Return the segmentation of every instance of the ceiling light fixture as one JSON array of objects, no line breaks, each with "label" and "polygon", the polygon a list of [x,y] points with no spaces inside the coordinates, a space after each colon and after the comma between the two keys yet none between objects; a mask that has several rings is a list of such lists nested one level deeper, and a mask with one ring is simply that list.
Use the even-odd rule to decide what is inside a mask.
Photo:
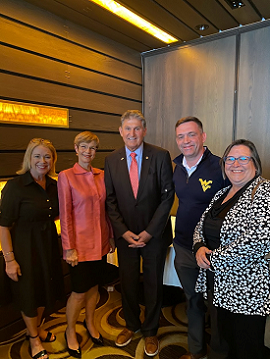
[{"label": "ceiling light fixture", "polygon": [[138,27],[142,30],[146,32],[164,42],[168,44],[178,41],[177,39],[160,29],[146,20],[142,18],[120,4],[113,0],[89,0],[104,8],[109,11],[134,25]]},{"label": "ceiling light fixture", "polygon": [[233,9],[237,9],[242,7],[246,5],[244,3],[243,1],[235,0],[225,0],[226,3]]},{"label": "ceiling light fixture", "polygon": [[209,27],[209,25],[205,24],[200,24],[196,26],[195,25],[195,29],[199,31],[204,31],[208,29]]}]

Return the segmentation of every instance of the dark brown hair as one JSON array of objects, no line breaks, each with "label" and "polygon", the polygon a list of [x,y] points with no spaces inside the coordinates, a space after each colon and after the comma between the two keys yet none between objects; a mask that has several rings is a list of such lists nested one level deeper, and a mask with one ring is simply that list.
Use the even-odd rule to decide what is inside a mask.
[{"label": "dark brown hair", "polygon": [[198,126],[200,129],[202,133],[203,131],[203,125],[201,121],[197,118],[192,116],[186,116],[188,117],[184,117],[178,120],[175,126],[175,129],[179,126],[184,123],[191,122],[195,122]]},{"label": "dark brown hair", "polygon": [[239,139],[234,141],[226,148],[226,149],[220,161],[223,177],[226,178],[225,169],[225,164],[224,160],[228,155],[232,148],[235,146],[243,145],[249,148],[251,153],[251,158],[253,161],[256,171],[257,176],[262,174],[262,170],[261,161],[256,148],[253,142],[250,141],[245,139]]}]

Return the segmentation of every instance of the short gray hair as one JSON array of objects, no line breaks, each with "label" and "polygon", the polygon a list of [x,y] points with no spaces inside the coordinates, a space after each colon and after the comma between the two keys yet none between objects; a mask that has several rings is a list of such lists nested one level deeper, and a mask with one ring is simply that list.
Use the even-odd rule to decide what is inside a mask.
[{"label": "short gray hair", "polygon": [[142,113],[138,110],[128,110],[122,115],[121,120],[121,128],[122,126],[124,121],[128,119],[136,119],[141,121],[143,128],[146,128],[146,121]]}]

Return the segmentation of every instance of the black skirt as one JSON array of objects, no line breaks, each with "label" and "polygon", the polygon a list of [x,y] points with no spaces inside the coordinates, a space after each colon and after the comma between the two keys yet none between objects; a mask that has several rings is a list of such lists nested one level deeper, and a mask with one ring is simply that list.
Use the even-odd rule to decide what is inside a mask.
[{"label": "black skirt", "polygon": [[73,267],[69,265],[70,276],[71,280],[71,288],[73,292],[80,293],[84,293],[93,287],[97,285],[102,285],[106,283],[107,271],[107,255],[104,255],[101,260],[93,261],[80,262],[75,266]]}]

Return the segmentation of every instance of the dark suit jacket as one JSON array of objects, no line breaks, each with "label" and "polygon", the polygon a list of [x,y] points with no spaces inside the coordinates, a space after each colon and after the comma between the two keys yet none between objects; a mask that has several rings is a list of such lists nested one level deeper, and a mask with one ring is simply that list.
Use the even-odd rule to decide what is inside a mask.
[{"label": "dark suit jacket", "polygon": [[105,158],[105,182],[107,194],[107,209],[113,228],[116,239],[120,238],[125,232],[129,230],[137,234],[145,230],[154,237],[150,240],[161,240],[166,227],[166,238],[169,233],[168,243],[171,239],[171,223],[167,221],[174,198],[174,185],[172,179],[172,165],[169,152],[159,147],[144,143],[141,172],[137,197],[135,200],[130,182],[127,164],[125,147],[115,151]]}]

